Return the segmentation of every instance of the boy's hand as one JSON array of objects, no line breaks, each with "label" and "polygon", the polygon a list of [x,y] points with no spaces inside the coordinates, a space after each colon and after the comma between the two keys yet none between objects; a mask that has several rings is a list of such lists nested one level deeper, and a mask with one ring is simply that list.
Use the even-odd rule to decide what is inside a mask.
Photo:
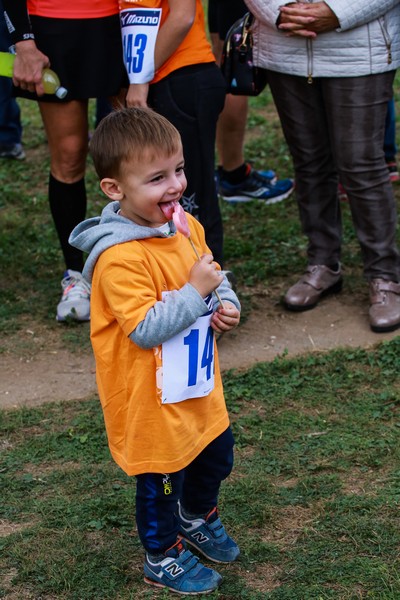
[{"label": "boy's hand", "polygon": [[223,276],[221,271],[217,270],[216,264],[213,260],[213,256],[210,254],[204,254],[193,266],[189,275],[189,282],[199,293],[203,298],[207,297],[212,292],[221,284]]},{"label": "boy's hand", "polygon": [[228,331],[232,329],[238,325],[240,320],[240,313],[236,306],[230,302],[224,301],[224,309],[220,305],[217,310],[213,315],[211,321],[211,327],[218,333],[223,333]]}]

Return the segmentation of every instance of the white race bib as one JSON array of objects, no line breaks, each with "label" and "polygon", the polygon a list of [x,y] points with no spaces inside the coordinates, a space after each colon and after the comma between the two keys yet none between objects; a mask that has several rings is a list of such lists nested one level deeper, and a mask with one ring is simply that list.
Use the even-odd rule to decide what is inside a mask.
[{"label": "white race bib", "polygon": [[211,327],[211,319],[213,311],[213,302],[211,294],[205,300],[210,309],[197,319],[195,323],[164,343],[162,345],[162,403],[177,403],[188,399],[207,396],[214,388],[214,333]]},{"label": "white race bib", "polygon": [[120,15],[121,27],[122,33],[124,61],[130,83],[148,83],[153,79],[155,70],[155,61],[154,56],[156,40],[161,18],[161,9],[136,8],[121,10]]}]

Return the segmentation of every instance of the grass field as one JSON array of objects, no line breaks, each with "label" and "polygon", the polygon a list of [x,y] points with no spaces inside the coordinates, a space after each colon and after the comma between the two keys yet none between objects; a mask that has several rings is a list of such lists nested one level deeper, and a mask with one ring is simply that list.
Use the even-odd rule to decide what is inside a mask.
[{"label": "grass field", "polygon": [[[236,467],[221,491],[220,509],[227,528],[240,544],[242,555],[239,563],[219,568],[224,577],[223,586],[209,597],[229,600],[361,598],[400,599],[399,518],[400,484],[400,406],[399,365],[400,337],[372,351],[334,352],[291,360],[281,358],[253,368],[244,374],[225,373],[226,396],[236,439]],[[110,460],[97,398],[4,413],[1,422],[2,443],[0,523],[7,534],[0,538],[1,597],[17,599],[119,600],[168,597],[166,593],[149,591],[142,582],[142,552],[133,526],[134,484]]]},{"label": "grass field", "polygon": [[[354,599],[398,600],[400,596],[400,460],[400,336],[371,350],[339,350],[292,359],[282,356],[243,372],[224,373],[226,396],[236,440],[236,466],[222,490],[220,506],[225,525],[240,544],[242,555],[238,563],[219,569],[225,578],[220,590],[208,597],[223,600],[297,600]],[[98,398],[0,413],[0,597],[9,600],[120,600],[171,597],[167,592],[154,592],[142,584],[142,552],[134,527],[134,484],[110,460]],[[21,101],[27,159],[24,163],[0,161],[0,336],[0,352],[18,355],[34,350],[20,333],[28,326],[40,327],[44,343],[49,336],[73,351],[89,350],[88,326],[70,323],[60,327],[54,320],[63,265],[47,204],[48,157],[44,135],[35,105]],[[304,268],[306,242],[301,234],[294,199],[268,207],[258,204],[222,207],[226,239],[226,266],[234,270],[248,312],[256,290],[281,282]],[[269,92],[253,100],[247,138],[247,155],[257,167],[269,166],[285,177],[293,174],[291,164]],[[358,245],[353,232],[348,207],[344,205],[344,257],[347,291],[354,293],[364,285]],[[98,213],[105,201],[98,190],[96,178],[89,163],[88,178],[89,203],[88,217]]]}]

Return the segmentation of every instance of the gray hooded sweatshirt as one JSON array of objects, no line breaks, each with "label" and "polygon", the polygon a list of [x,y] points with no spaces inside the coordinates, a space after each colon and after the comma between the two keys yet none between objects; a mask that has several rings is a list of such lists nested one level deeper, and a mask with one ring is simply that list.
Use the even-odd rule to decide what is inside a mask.
[{"label": "gray hooded sweatshirt", "polygon": [[[68,241],[71,245],[87,253],[88,257],[84,266],[83,275],[87,281],[91,282],[96,263],[102,252],[115,245],[153,237],[169,237],[162,230],[138,225],[132,221],[118,214],[120,207],[119,202],[110,202],[103,210],[101,216],[87,219],[74,228]],[[129,336],[133,342],[142,348],[148,349],[161,344],[192,324],[209,309],[206,302],[191,284],[187,283],[180,290],[175,290],[162,301],[157,301],[149,311],[144,319]],[[240,310],[240,304],[225,275],[218,289],[221,299],[231,302]],[[169,224],[171,233],[175,235],[177,231],[172,220]],[[217,298],[214,294],[214,311],[218,306]]]}]

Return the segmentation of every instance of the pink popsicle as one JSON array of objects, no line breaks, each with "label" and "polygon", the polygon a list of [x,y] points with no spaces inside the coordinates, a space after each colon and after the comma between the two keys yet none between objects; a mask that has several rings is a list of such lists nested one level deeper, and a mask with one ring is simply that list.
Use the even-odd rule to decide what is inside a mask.
[{"label": "pink popsicle", "polygon": [[174,211],[172,216],[176,229],[186,237],[190,239],[190,231],[186,215],[182,207],[179,203],[176,203],[174,207]]}]

